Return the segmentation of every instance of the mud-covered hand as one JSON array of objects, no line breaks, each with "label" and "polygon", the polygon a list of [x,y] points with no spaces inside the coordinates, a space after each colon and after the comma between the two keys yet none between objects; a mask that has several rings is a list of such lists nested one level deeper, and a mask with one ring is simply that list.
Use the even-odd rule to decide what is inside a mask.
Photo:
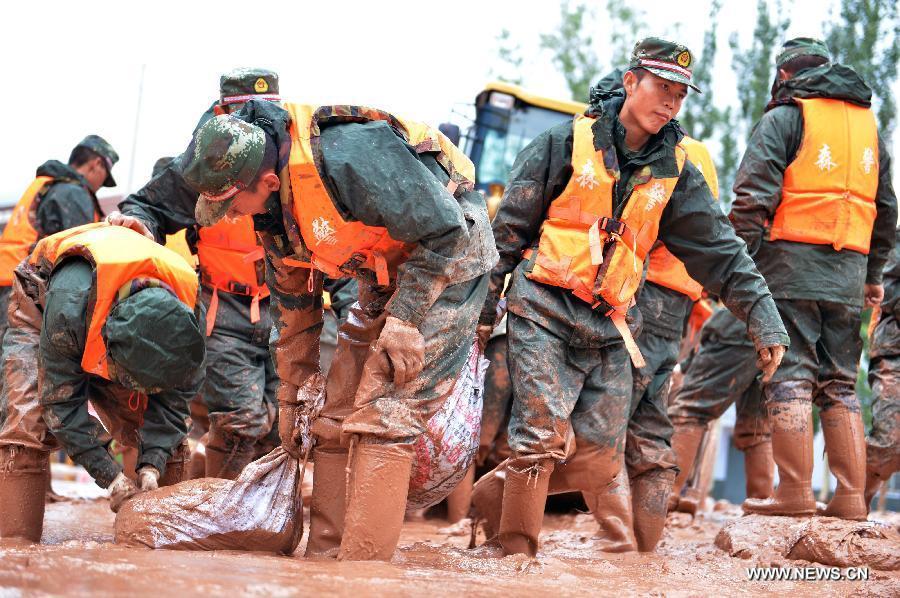
[{"label": "mud-covered hand", "polygon": [[767,384],[780,365],[786,351],[786,347],[782,345],[773,345],[775,346],[761,348],[758,352],[757,367],[763,372],[762,382]]},{"label": "mud-covered hand", "polygon": [[480,349],[483,354],[493,332],[494,327],[490,325],[479,324],[476,329],[476,339]]},{"label": "mud-covered hand", "polygon": [[110,224],[125,227],[141,234],[150,239],[155,241],[154,236],[143,222],[136,218],[125,215],[117,211],[113,211],[106,217],[105,221]]},{"label": "mud-covered hand", "polygon": [[425,343],[424,338],[418,328],[411,324],[392,316],[388,316],[384,327],[376,343],[376,350],[384,352],[389,358],[394,371],[394,385],[399,388],[415,378],[420,374],[424,366]]},{"label": "mud-covered hand", "polygon": [[880,305],[884,298],[884,287],[880,284],[864,284],[864,297],[865,307],[874,307]]},{"label": "mud-covered hand", "polygon": [[110,507],[112,511],[117,513],[123,504],[129,499],[140,492],[138,486],[130,479],[125,476],[121,471],[109,486],[110,496]]},{"label": "mud-covered hand", "polygon": [[160,477],[160,472],[154,466],[147,465],[137,469],[138,481],[138,485],[141,491],[150,491],[158,489],[158,485]]},{"label": "mud-covered hand", "polygon": [[298,399],[298,386],[282,381],[276,394],[279,406],[278,429],[283,449],[294,458],[301,459],[300,440],[297,436],[297,423],[301,406]]}]

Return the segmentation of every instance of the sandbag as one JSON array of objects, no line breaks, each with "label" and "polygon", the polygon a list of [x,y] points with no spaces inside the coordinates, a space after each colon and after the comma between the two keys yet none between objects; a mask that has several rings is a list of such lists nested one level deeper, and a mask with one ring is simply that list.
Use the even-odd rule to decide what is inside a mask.
[{"label": "sandbag", "polygon": [[442,501],[459,484],[478,452],[483,401],[484,379],[489,362],[482,357],[482,353],[476,344],[472,348],[468,358],[454,385],[449,397],[439,411],[429,420],[426,433],[419,437],[413,446],[415,454],[412,468],[407,505],[407,512],[428,507]]},{"label": "sandbag", "polygon": [[115,542],[126,545],[185,550],[241,550],[275,552],[291,555],[296,548],[303,533],[302,498],[299,489],[300,478],[298,462],[279,447],[246,467],[237,480],[206,478],[191,480],[138,495],[122,506],[115,519]]},{"label": "sandbag", "polygon": [[877,570],[900,570],[900,533],[890,527],[869,521],[856,522],[824,517],[815,517],[792,539],[787,559],[809,561],[837,567],[868,566]]}]

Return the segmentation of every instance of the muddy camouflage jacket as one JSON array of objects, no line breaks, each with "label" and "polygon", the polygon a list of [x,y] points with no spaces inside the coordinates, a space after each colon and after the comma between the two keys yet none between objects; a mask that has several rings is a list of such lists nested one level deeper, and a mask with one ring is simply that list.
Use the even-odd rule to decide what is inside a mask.
[{"label": "muddy camouflage jacket", "polygon": [[862,305],[864,283],[880,284],[883,269],[894,243],[894,231],[897,221],[896,199],[891,180],[891,159],[883,141],[879,139],[879,181],[876,199],[877,215],[872,234],[871,250],[868,256],[849,250],[837,252],[831,246],[784,241],[767,242],[766,222],[771,221],[780,202],[785,169],[795,158],[803,137],[803,123],[800,107],[791,99],[822,97],[840,99],[864,106],[869,106],[871,91],[855,72],[845,66],[835,64],[802,71],[793,78],[776,86],[772,101],[752,133],[734,184],[735,198],[730,216],[736,231],[747,243],[760,271],[764,275],[775,298],[817,300]]},{"label": "muddy camouflage jacket", "polygon": [[36,176],[49,176],[54,178],[54,182],[39,203],[36,212],[36,228],[40,238],[74,227],[95,221],[95,215],[100,213],[99,205],[85,178],[71,167],[56,160],[48,160],[37,169]]},{"label": "muddy camouflage jacket", "polygon": [[[553,127],[533,140],[518,156],[511,172],[510,181],[492,226],[501,260],[491,274],[491,286],[481,319],[482,323],[492,323],[505,276],[515,270],[508,296],[508,310],[538,323],[574,346],[599,347],[622,340],[610,320],[564,289],[531,282],[524,277],[522,251],[538,243],[541,225],[551,202],[563,191],[572,175],[573,126],[571,121]],[[740,240],[715,202],[701,173],[687,161],[661,219],[659,237],[676,257],[684,262],[690,275],[723,300],[741,319],[748,322],[749,333],[758,347],[780,344],[787,345],[789,340],[769,291]],[[620,210],[631,190],[649,174],[660,178],[677,174],[674,147],[683,135],[676,123],[670,122],[638,152],[628,152],[624,145],[624,128],[617,117],[624,98],[615,95],[597,107],[602,109],[594,126],[595,145],[615,158],[611,174],[619,177],[618,196],[613,198],[615,210]]]},{"label": "muddy camouflage jacket", "polygon": [[[43,323],[40,340],[39,392],[45,420],[51,432],[63,445],[67,453],[96,479],[99,485],[106,487],[122,469],[108,453],[109,437],[98,420],[89,414],[87,402],[89,398],[88,381],[106,385],[110,382],[85,373],[81,365],[87,333],[87,317],[94,281],[91,266],[85,260],[70,260],[55,270],[48,284],[43,307]],[[140,431],[142,453],[138,465],[150,464],[163,473],[167,461],[186,436],[190,402],[199,390],[203,375],[198,375],[194,382],[186,387],[164,391],[150,396],[143,417],[144,425]]]}]

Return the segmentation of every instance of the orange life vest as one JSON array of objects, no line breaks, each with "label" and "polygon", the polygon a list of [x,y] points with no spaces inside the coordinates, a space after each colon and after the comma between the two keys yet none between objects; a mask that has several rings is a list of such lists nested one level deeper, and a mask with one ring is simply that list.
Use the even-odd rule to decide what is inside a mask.
[{"label": "orange life vest", "polygon": [[85,372],[110,380],[106,348],[101,332],[110,310],[125,286],[135,279],[148,278],[158,280],[168,286],[182,302],[191,308],[195,308],[199,283],[196,273],[178,254],[129,229],[100,222],[77,227],[46,237],[38,242],[29,259],[29,263],[49,274],[55,266],[67,257],[78,256],[88,260],[93,266],[96,280],[95,299],[91,310],[84,352],[81,363]]},{"label": "orange life vest", "polygon": [[[662,243],[658,243],[651,252],[648,265],[647,280],[661,286],[683,294],[695,301],[699,300],[703,291],[702,285],[694,280],[688,273],[683,263],[668,250]],[[686,152],[688,159],[703,175],[714,198],[719,199],[717,174],[715,166],[705,145],[701,142],[689,137],[684,137],[680,144]]]},{"label": "orange life vest", "polygon": [[868,255],[876,211],[875,200],[878,186],[879,164],[877,127],[872,110],[836,99],[796,99],[802,110],[804,134],[797,156],[785,171],[781,201],[775,212],[770,231],[770,240],[784,240],[814,244],[832,245],[835,250],[849,249]]},{"label": "orange life vest", "polygon": [[373,271],[379,285],[385,286],[396,277],[397,267],[407,259],[414,246],[391,238],[386,228],[366,225],[358,221],[347,221],[342,217],[328,193],[315,163],[313,144],[320,133],[320,123],[327,120],[362,122],[381,120],[389,122],[418,153],[436,153],[436,160],[451,174],[447,190],[454,194],[458,187],[473,188],[474,167],[470,160],[445,136],[436,129],[421,123],[401,119],[387,113],[369,108],[352,106],[317,106],[285,103],[291,118],[290,132],[292,141],[289,163],[292,203],[284,208],[290,211],[299,228],[303,243],[312,255],[309,263],[293,260],[284,260],[288,265],[312,267],[333,278],[355,276],[359,267]]},{"label": "orange life vest", "polygon": [[[577,297],[595,307],[602,307],[620,332],[636,366],[643,367],[643,359],[625,323],[625,313],[634,302],[634,296],[643,276],[644,261],[657,238],[660,219],[679,178],[654,178],[635,186],[619,216],[613,213],[614,178],[608,173],[604,164],[603,151],[595,149],[592,128],[595,119],[580,115],[575,117],[572,162],[573,174],[563,192],[550,204],[541,232],[537,250],[526,250],[526,257],[532,262],[526,276],[533,281],[569,289]],[[677,145],[675,155],[679,174],[686,158],[685,151]]]},{"label": "orange life vest", "polygon": [[222,219],[212,227],[200,227],[197,248],[202,283],[212,288],[212,297],[207,315],[207,336],[213,331],[217,309],[219,291],[252,297],[250,313],[250,321],[255,324],[260,318],[259,300],[269,296],[269,291],[256,265],[264,258],[264,250],[258,243],[251,216],[244,216],[234,221]]},{"label": "orange life vest", "polygon": [[54,178],[47,176],[37,176],[29,186],[19,200],[14,209],[0,239],[0,286],[11,286],[13,281],[13,271],[18,264],[27,257],[32,245],[37,241],[38,233],[32,222],[34,201],[37,196]]}]

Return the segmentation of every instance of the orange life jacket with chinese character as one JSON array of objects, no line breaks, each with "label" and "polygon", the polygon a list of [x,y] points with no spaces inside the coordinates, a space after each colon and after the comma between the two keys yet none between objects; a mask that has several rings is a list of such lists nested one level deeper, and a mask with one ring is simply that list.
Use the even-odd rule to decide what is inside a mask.
[{"label": "orange life jacket with chinese character", "polygon": [[40,240],[29,258],[29,263],[48,274],[67,257],[78,256],[91,262],[95,275],[95,299],[90,313],[86,342],[81,364],[85,372],[110,379],[106,348],[101,331],[110,311],[127,284],[136,279],[150,278],[162,282],[188,307],[195,309],[199,283],[196,273],[178,254],[129,229],[100,222],[69,229]]},{"label": "orange life jacket with chinese character", "polygon": [[[575,117],[572,162],[573,173],[565,189],[549,206],[536,250],[527,250],[525,255],[531,262],[526,276],[533,281],[569,289],[577,297],[595,307],[603,307],[620,332],[636,366],[642,368],[643,360],[625,322],[625,313],[634,302],[634,295],[642,280],[644,261],[657,238],[661,216],[678,181],[678,176],[667,178],[654,178],[635,186],[619,216],[613,213],[614,178],[606,171],[602,150],[595,150],[592,128],[595,118],[580,115]],[[675,154],[679,174],[686,158],[685,150],[676,145]]]},{"label": "orange life jacket with chinese character", "polygon": [[436,129],[421,123],[405,120],[377,110],[352,106],[318,106],[286,103],[284,107],[291,115],[290,133],[292,142],[289,164],[292,204],[289,208],[299,227],[303,242],[312,255],[309,263],[285,259],[287,265],[310,266],[333,278],[352,276],[361,268],[373,271],[379,285],[386,286],[396,275],[397,267],[407,259],[414,246],[391,238],[386,228],[366,225],[361,222],[344,220],[328,193],[315,163],[313,144],[318,136],[320,123],[327,119],[358,122],[381,120],[388,122],[420,153],[435,152],[437,161],[450,173],[449,191],[454,194],[460,185],[471,189],[474,179],[474,167],[470,160],[445,136]]},{"label": "orange life jacket with chinese character", "polygon": [[878,137],[874,114],[871,109],[836,99],[796,99],[802,111],[804,135],[797,156],[785,170],[781,201],[776,210],[771,225],[769,239],[828,245],[839,251],[845,248],[868,255],[876,211],[875,199],[877,193],[879,172]]},{"label": "orange life jacket with chinese character", "polygon": [[218,300],[218,291],[247,296],[252,298],[249,317],[252,323],[258,322],[260,318],[259,301],[269,296],[269,291],[264,281],[263,275],[258,266],[264,258],[263,248],[258,243],[251,216],[244,216],[233,221],[223,218],[212,227],[200,227],[196,244],[202,283],[212,289],[212,297],[207,315],[207,335],[211,334],[214,326]]},{"label": "orange life jacket with chinese character", "polygon": [[[36,201],[54,179],[49,176],[38,176],[28,187],[18,202],[13,211],[0,239],[0,287],[12,285],[13,271],[18,264],[27,257],[39,235],[33,221],[37,206]],[[100,214],[95,212],[94,218],[95,222],[100,220]]]},{"label": "orange life jacket with chinese character", "polygon": [[[699,300],[703,291],[703,287],[689,275],[683,263],[668,250],[661,242],[651,252],[648,264],[647,280],[661,286],[683,294],[695,301]],[[701,142],[689,137],[684,137],[680,144],[686,152],[688,159],[703,175],[714,198],[718,201],[718,182],[715,166],[705,145]]]}]

